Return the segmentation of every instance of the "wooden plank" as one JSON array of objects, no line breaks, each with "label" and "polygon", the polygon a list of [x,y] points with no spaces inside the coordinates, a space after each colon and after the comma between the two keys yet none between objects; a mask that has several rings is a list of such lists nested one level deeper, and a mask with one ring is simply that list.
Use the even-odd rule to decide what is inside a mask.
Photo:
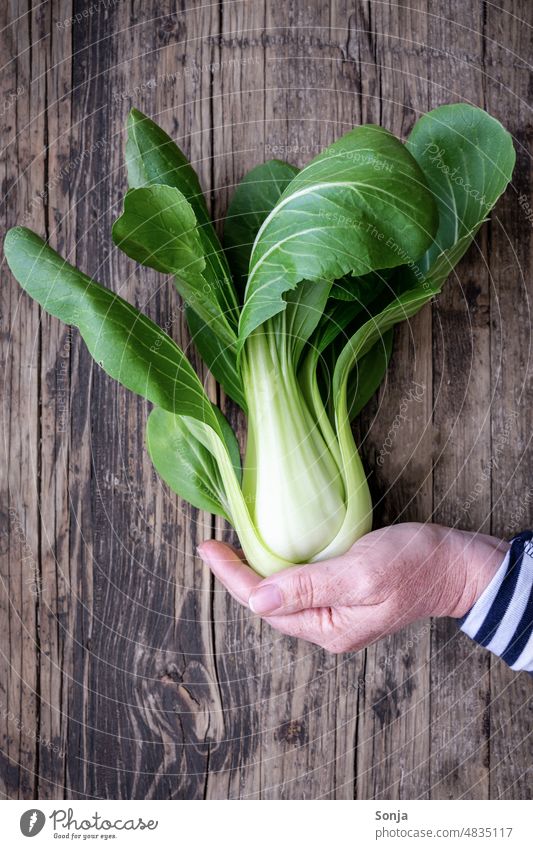
[{"label": "wooden plank", "polygon": [[[490,532],[490,479],[486,477],[491,455],[490,427],[491,381],[490,367],[490,284],[486,258],[488,244],[486,228],[449,280],[434,309],[433,364],[434,520],[441,524],[484,532]],[[459,635],[454,620],[438,620],[433,631],[431,666],[431,797],[436,798],[486,798],[488,794],[488,732],[486,707],[490,700],[487,653]],[[431,105],[462,100],[484,107],[484,55],[483,10],[481,5],[471,10],[468,27],[464,26],[463,3],[432,3],[429,21],[429,67]]]},{"label": "wooden plank", "polygon": [[[38,798],[61,798],[64,792],[66,761],[66,743],[68,714],[64,711],[63,694],[67,692],[73,672],[71,646],[72,608],[69,595],[70,570],[69,553],[69,511],[68,488],[69,444],[70,352],[73,333],[42,311],[41,322],[42,352],[40,369],[41,405],[40,509],[42,528],[41,561],[42,582],[40,602],[40,652],[38,657],[40,692],[39,730],[42,740],[39,750]],[[36,153],[46,179],[46,194],[43,200],[43,232],[62,254],[72,248],[71,234],[74,230],[74,218],[69,211],[70,136],[71,44],[70,33],[60,24],[72,16],[72,4],[64,0],[56,5],[54,18],[48,6],[41,27],[41,37],[48,33],[43,43],[41,72],[46,85],[45,136],[46,148]]]},{"label": "wooden plank", "polygon": [[[205,39],[211,45],[212,77],[212,215],[222,234],[222,220],[235,185],[249,169],[263,160],[265,50],[260,39],[264,18],[263,3],[243,4],[222,4],[220,30]],[[238,605],[215,581],[212,610],[218,681],[222,700],[223,734],[219,740],[207,784],[207,798],[249,798],[261,793],[261,761],[266,718],[263,714],[262,700],[266,675],[260,620]],[[235,429],[244,455],[246,440],[246,419],[220,391],[219,396],[222,408]],[[238,540],[225,523],[218,519],[215,524],[217,537],[234,543]]]},{"label": "wooden plank", "polygon": [[[301,641],[280,638],[265,627],[262,648],[264,676],[262,686],[264,696],[263,725],[267,730],[262,739],[263,749],[261,771],[262,798],[332,798],[336,784],[337,668],[342,662],[318,648]],[[317,2],[313,4],[266,4],[265,30],[265,111],[264,132],[265,158],[277,157],[302,167],[345,129],[337,114],[328,120],[328,101],[335,86],[333,66],[340,53],[335,33],[331,29],[331,11],[329,2]]]},{"label": "wooden plank", "polygon": [[[373,33],[372,11],[370,3],[352,3],[339,0],[331,5],[329,42],[330,55],[325,61],[331,69],[331,76],[324,90],[321,112],[332,117],[329,143],[356,125],[379,120],[379,92],[381,78],[375,55],[376,44]],[[366,671],[367,651],[343,656],[337,661],[335,728],[335,769],[334,784],[331,793],[336,799],[364,798],[367,791],[361,784],[361,775],[367,768],[364,749],[361,745],[368,718],[371,679]],[[357,443],[361,445],[370,421],[364,414],[356,428]],[[368,470],[372,464],[371,456],[363,445],[361,455]],[[379,523],[379,507],[375,518]]]},{"label": "wooden plank", "polygon": [[[3,792],[11,798],[33,798],[40,766],[37,736],[39,732],[40,688],[38,663],[41,569],[40,557],[41,539],[38,504],[40,468],[39,460],[40,336],[38,305],[20,296],[20,290],[10,283],[2,288],[2,312],[10,321],[2,371],[6,382],[3,408],[5,457],[2,466],[7,471],[2,480],[2,509],[8,529],[7,543],[2,560],[2,649],[1,702]],[[3,137],[7,147],[5,162],[5,222],[9,227],[22,220],[29,226],[42,230],[44,218],[40,193],[46,187],[40,154],[44,146],[44,53],[30,49],[31,42],[44,33],[44,16],[23,1],[2,9],[3,24],[8,26],[2,56],[6,69],[7,109]]]},{"label": "wooden plank", "polygon": [[[357,798],[425,798],[429,783],[429,655],[430,631],[427,623],[417,623],[371,647],[367,653],[365,677],[358,728],[357,770]],[[358,430],[363,455],[372,473],[370,480],[375,502],[375,528],[393,521],[425,520],[431,517],[432,504],[431,457],[431,409],[432,387],[431,347],[431,310],[427,308],[406,326],[402,326],[396,333],[391,367],[379,395],[362,414]],[[427,18],[422,7],[392,7],[387,4],[358,4],[365,12],[353,20],[349,48],[360,82],[357,90],[364,105],[364,120],[382,124],[403,139],[419,114],[426,111],[428,105],[427,82],[414,48],[417,42],[427,42]],[[401,409],[406,417],[388,455],[382,453],[395,417]]]},{"label": "wooden plank", "polygon": [[[531,418],[533,391],[531,356],[531,315],[533,251],[533,218],[531,152],[531,88],[533,79],[530,59],[533,45],[530,4],[523,0],[511,0],[502,11],[487,5],[485,28],[486,56],[486,100],[489,111],[502,121],[513,135],[517,159],[512,188],[505,194],[492,218],[490,233],[491,309],[491,366],[493,397],[491,415],[493,463],[492,468],[492,529],[495,534],[509,538],[521,530],[533,527],[533,488],[531,480],[533,457]],[[491,701],[487,708],[490,737],[490,798],[533,799],[533,735],[531,731],[531,681],[525,672],[519,675],[510,671],[503,662],[494,659],[491,665]]]},{"label": "wooden plank", "polygon": [[[210,518],[175,499],[155,476],[143,445],[147,406],[93,370],[90,409],[91,457],[94,482],[88,497],[94,531],[92,575],[93,621],[80,706],[87,724],[81,744],[85,775],[76,779],[86,794],[121,798],[202,797],[216,722],[210,717],[220,711],[211,643],[209,574],[197,568],[194,555],[197,543],[209,534]],[[209,76],[203,73],[194,83],[188,75],[175,75],[189,61],[201,67],[206,58],[202,43],[193,35],[205,26],[212,32],[214,19],[206,23],[201,12],[192,12],[184,20],[164,16],[173,8],[158,6],[162,27],[154,27],[150,16],[130,17],[130,9],[123,4],[110,8],[107,17],[94,16],[86,29],[77,31],[75,48],[79,61],[73,83],[84,89],[84,100],[74,105],[74,123],[79,122],[84,149],[93,151],[78,189],[82,198],[78,218],[79,264],[136,303],[173,334],[186,349],[188,344],[178,300],[166,279],[138,269],[114,249],[108,263],[101,245],[110,244],[110,228],[125,189],[124,156],[124,127],[127,110],[134,105],[148,112],[177,138],[205,178],[210,143]],[[79,354],[86,370],[91,369],[84,349]],[[98,145],[105,144],[105,173]],[[109,32],[123,31],[120,39],[108,39]],[[91,209],[99,211],[96,222]]]}]

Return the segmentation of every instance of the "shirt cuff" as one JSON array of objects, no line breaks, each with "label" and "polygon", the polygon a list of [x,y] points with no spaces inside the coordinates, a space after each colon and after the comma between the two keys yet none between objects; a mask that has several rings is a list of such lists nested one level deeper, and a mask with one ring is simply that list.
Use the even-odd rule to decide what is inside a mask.
[{"label": "shirt cuff", "polygon": [[461,630],[475,641],[503,659],[513,670],[533,672],[533,531],[525,531],[511,539],[511,546],[495,576],[474,605],[460,622]]}]

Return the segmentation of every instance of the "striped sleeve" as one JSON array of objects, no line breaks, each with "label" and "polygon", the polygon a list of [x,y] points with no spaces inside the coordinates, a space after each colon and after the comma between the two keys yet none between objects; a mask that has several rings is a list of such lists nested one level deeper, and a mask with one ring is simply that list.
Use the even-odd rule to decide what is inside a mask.
[{"label": "striped sleeve", "polygon": [[525,531],[513,538],[509,550],[501,566],[491,582],[477,601],[460,623],[461,629],[472,639],[503,659],[513,670],[533,672],[533,531]]}]

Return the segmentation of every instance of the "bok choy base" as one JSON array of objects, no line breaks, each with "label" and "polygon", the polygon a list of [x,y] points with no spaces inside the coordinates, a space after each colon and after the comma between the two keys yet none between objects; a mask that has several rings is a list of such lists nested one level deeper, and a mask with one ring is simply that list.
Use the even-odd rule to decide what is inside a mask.
[{"label": "bok choy base", "polygon": [[63,260],[37,234],[17,226],[6,235],[5,252],[10,269],[23,288],[49,313],[78,328],[95,360],[110,376],[154,404],[147,423],[147,446],[155,467],[171,489],[198,508],[224,516],[235,528],[249,562],[262,576],[301,562],[317,561],[343,553],[372,526],[372,505],[366,477],[350,424],[380,386],[391,355],[393,326],[413,316],[439,292],[511,178],[515,157],[510,135],[486,112],[462,103],[438,108],[418,120],[405,144],[380,127],[368,125],[352,129],[301,170],[275,159],[251,170],[236,188],[225,222],[223,248],[211,223],[196,173],[173,141],[152,121],[135,110],[129,115],[126,153],[129,188],[112,234],[116,245],[135,261],[171,275],[183,301],[193,343],[227,395],[247,414],[248,432],[243,470],[236,438],[227,420],[210,400],[186,356],[173,340],[137,309]]}]

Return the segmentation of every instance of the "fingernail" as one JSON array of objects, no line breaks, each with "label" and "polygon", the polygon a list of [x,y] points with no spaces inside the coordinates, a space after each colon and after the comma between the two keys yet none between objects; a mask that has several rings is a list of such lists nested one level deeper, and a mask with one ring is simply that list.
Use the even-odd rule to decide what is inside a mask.
[{"label": "fingernail", "polygon": [[249,606],[252,612],[262,615],[274,612],[282,606],[282,596],[278,587],[274,584],[267,584],[254,589],[251,593],[249,599]]}]

